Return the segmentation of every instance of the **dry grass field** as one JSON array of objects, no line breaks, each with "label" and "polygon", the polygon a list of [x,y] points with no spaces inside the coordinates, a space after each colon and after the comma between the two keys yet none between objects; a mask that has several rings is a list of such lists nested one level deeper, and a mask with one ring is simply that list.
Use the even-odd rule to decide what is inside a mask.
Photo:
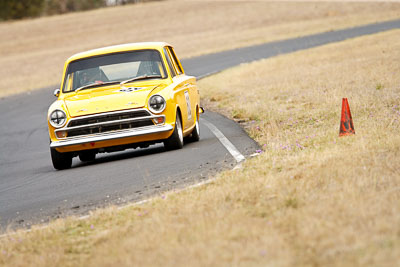
[{"label": "dry grass field", "polygon": [[[246,161],[240,169],[223,172],[210,184],[178,193],[166,194],[149,203],[120,210],[113,208],[96,211],[89,219],[77,220],[70,218],[53,222],[47,228],[34,230],[28,233],[20,232],[0,239],[0,265],[13,266],[282,266],[397,266],[400,259],[400,75],[400,29],[281,56],[237,67],[200,81],[203,97],[207,99],[211,108],[221,109],[230,116],[244,122],[249,132],[264,148],[258,157]],[[338,138],[341,103],[342,97],[348,97],[357,135]]]},{"label": "dry grass field", "polygon": [[166,41],[174,45],[179,57],[188,57],[270,41],[305,35],[380,21],[400,18],[400,3],[331,2],[243,1],[191,1],[175,0],[116,7],[29,20],[0,23],[0,97],[59,84],[64,62],[72,54],[86,50],[104,46],[130,42],[149,41]]}]

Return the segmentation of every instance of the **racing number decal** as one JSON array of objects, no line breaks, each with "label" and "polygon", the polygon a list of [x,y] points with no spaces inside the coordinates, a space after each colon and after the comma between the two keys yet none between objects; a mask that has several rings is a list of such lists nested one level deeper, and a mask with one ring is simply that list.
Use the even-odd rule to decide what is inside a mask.
[{"label": "racing number decal", "polygon": [[188,121],[191,121],[192,120],[191,107],[189,93],[190,92],[186,91],[184,93],[185,95],[187,107],[187,113]]}]

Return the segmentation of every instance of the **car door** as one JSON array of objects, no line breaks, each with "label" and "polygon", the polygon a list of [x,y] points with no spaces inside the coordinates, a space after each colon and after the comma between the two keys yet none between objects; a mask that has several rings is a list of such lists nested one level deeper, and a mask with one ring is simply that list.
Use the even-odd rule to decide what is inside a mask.
[{"label": "car door", "polygon": [[172,47],[167,46],[165,50],[168,63],[171,64],[172,71],[170,71],[174,73],[173,81],[178,84],[175,89],[176,91],[176,98],[182,114],[183,131],[193,126],[195,121],[195,104],[194,90],[196,89],[193,83],[193,79],[191,79],[185,75],[182,67],[174,52]]}]

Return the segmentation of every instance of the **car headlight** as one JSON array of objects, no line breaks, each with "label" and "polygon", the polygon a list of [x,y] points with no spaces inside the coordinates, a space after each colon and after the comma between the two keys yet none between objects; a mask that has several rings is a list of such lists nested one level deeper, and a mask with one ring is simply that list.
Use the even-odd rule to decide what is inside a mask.
[{"label": "car headlight", "polygon": [[166,102],[164,98],[162,96],[158,95],[154,95],[150,97],[148,104],[148,106],[151,112],[155,113],[159,113],[163,111],[166,107]]},{"label": "car headlight", "polygon": [[50,114],[49,119],[49,121],[52,126],[56,128],[59,128],[65,125],[67,118],[67,117],[64,111],[60,110],[55,110]]}]

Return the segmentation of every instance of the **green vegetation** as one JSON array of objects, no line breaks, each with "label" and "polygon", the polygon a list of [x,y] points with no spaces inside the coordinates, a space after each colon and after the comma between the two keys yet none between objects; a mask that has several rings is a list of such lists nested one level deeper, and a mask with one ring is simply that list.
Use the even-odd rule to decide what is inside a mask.
[{"label": "green vegetation", "polygon": [[21,19],[31,17],[36,17],[44,15],[50,15],[59,14],[77,11],[82,11],[94,9],[111,5],[127,4],[132,3],[144,2],[147,0],[116,0],[112,1],[102,0],[10,0],[0,0],[0,20],[6,20]]},{"label": "green vegetation", "polygon": [[0,20],[21,19],[27,17],[35,17],[41,15],[43,11],[45,4],[45,0],[18,0],[14,1],[4,0],[0,0]]},{"label": "green vegetation", "polygon": [[47,15],[66,13],[70,12],[79,11],[89,10],[97,8],[106,6],[106,1],[104,0],[46,0],[46,4],[44,12]]}]

